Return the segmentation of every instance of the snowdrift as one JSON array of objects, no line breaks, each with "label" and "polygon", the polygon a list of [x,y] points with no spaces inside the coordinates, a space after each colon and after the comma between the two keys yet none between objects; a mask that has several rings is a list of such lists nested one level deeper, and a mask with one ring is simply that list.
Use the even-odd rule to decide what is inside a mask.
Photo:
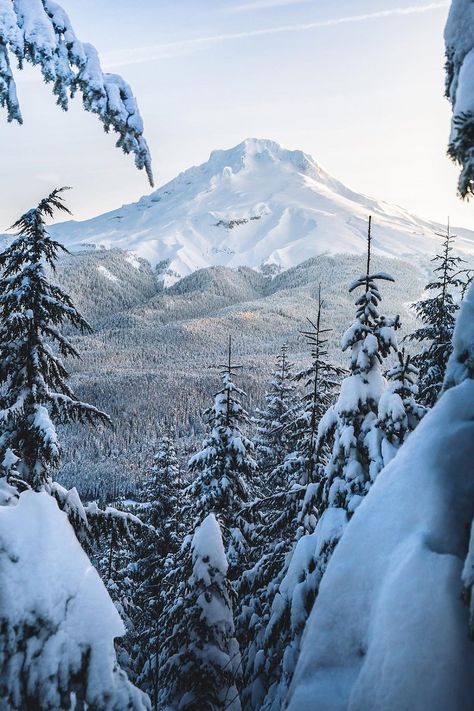
[{"label": "snowdrift", "polygon": [[[462,600],[462,571],[468,548],[470,524],[474,513],[474,381],[466,378],[462,383],[447,391],[380,476],[352,519],[329,564],[303,638],[302,651],[290,692],[289,711],[311,710],[326,711],[465,711],[472,710],[474,701],[474,644],[468,637],[468,608]],[[474,299],[471,291],[470,308]]]},{"label": "snowdrift", "polygon": [[80,546],[65,513],[60,511],[55,500],[48,494],[28,491],[21,494],[16,505],[13,498],[0,508],[0,711],[12,711],[19,709],[72,709],[83,700],[89,707],[106,711],[130,710],[145,711],[150,708],[147,697],[134,687],[117,664],[113,639],[124,634],[124,626],[97,572]]}]

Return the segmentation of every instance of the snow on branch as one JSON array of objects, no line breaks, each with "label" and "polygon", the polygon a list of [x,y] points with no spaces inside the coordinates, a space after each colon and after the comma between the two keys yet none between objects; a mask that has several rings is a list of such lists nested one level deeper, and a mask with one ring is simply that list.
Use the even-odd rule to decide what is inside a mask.
[{"label": "snow on branch", "polygon": [[458,186],[460,195],[464,197],[474,194],[474,4],[473,0],[453,0],[445,30],[446,58],[446,95],[453,107],[453,114],[448,153],[453,160],[461,165],[461,173]]},{"label": "snow on branch", "polygon": [[117,661],[113,640],[125,634],[125,628],[98,574],[79,544],[66,516],[46,492],[24,491],[15,505],[0,506],[0,575],[2,582],[2,594],[0,600],[0,708],[15,711],[34,708],[40,711],[55,709],[88,709],[150,711],[149,699],[130,682]]},{"label": "snow on branch", "polygon": [[77,92],[81,94],[85,110],[98,115],[106,132],[115,131],[119,136],[116,145],[126,153],[134,153],[136,168],[145,169],[152,186],[153,182],[150,153],[143,135],[143,124],[136,100],[129,85],[118,75],[103,72],[97,51],[92,45],[81,42],[76,36],[68,16],[61,6],[51,0],[0,0],[0,106],[6,109],[8,121],[23,122],[10,61],[11,54],[16,57],[19,69],[23,68],[25,62],[40,66],[44,81],[51,84],[59,106],[64,110],[68,109],[69,101]]}]

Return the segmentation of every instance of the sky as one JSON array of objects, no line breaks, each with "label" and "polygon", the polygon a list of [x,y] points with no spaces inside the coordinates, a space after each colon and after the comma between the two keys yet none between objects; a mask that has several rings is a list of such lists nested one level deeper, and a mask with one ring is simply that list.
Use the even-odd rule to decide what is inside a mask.
[{"label": "sky", "polygon": [[[152,156],[157,188],[188,167],[206,161],[212,149],[233,147],[247,137],[271,138],[287,148],[305,150],[327,171],[356,191],[403,206],[419,216],[474,228],[472,204],[462,203],[456,196],[457,169],[446,156],[451,108],[444,96],[444,58],[443,33],[449,2],[422,0],[195,0],[61,0],[81,40],[95,44],[107,71],[121,73],[131,85],[139,103]],[[24,123],[21,127],[0,121],[1,175],[0,232],[51,189],[62,184],[74,187],[67,197],[76,219],[84,219],[134,201],[150,191],[145,174],[135,170],[132,158],[115,149],[113,135],[105,135],[97,118],[84,112],[76,98],[66,114],[57,107],[49,88],[43,85],[36,68],[16,73]]]}]

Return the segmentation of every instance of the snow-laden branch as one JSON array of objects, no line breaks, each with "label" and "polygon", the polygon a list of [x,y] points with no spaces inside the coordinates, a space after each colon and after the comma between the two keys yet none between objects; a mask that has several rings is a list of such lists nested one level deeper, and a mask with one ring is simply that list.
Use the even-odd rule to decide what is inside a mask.
[{"label": "snow-laden branch", "polygon": [[151,186],[153,182],[150,153],[143,135],[143,123],[136,100],[130,87],[120,75],[104,73],[95,47],[90,44],[81,42],[76,36],[68,16],[61,6],[51,0],[0,0],[0,105],[7,110],[8,121],[23,122],[10,57],[15,56],[20,70],[26,62],[34,65],[39,65],[44,81],[53,85],[53,91],[61,108],[66,111],[70,100],[77,92],[81,94],[85,110],[98,115],[106,132],[113,130],[118,134],[117,144],[126,154],[134,153],[136,167],[146,170]]},{"label": "snow-laden branch", "polygon": [[446,95],[453,106],[453,114],[448,153],[462,168],[459,180],[459,194],[464,197],[474,194],[474,34],[474,0],[453,0],[450,11],[445,31],[446,55]]}]

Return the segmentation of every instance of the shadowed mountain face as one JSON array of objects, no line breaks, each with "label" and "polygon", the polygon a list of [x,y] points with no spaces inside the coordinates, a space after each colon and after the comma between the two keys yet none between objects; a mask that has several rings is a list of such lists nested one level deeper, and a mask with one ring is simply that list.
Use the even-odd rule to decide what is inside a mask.
[{"label": "shadowed mountain face", "polygon": [[[310,156],[300,151],[290,151],[269,140],[248,139],[232,149],[214,151],[206,163],[189,169],[163,187],[133,204],[84,222],[71,221],[54,226],[53,234],[74,251],[87,245],[127,250],[157,266],[163,282],[169,285],[199,269],[211,266],[248,267],[274,273],[292,267],[319,254],[362,254],[365,250],[368,215],[373,214],[373,253],[388,257],[405,258],[413,263],[425,261],[436,249],[435,231],[439,231],[440,225],[417,218],[402,209],[351,191],[324,171]],[[460,251],[474,256],[474,233],[461,229],[457,245]]]}]

